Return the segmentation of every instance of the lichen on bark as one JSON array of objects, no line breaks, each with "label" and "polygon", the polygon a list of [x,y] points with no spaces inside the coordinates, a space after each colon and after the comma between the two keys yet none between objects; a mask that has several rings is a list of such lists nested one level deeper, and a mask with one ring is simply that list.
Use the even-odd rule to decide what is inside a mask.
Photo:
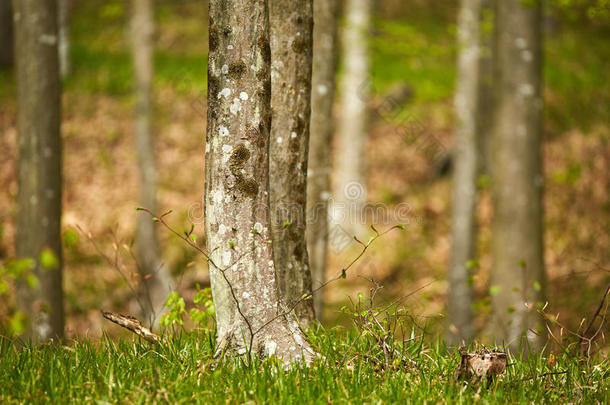
[{"label": "lichen on bark", "polygon": [[209,52],[209,70],[208,115],[206,157],[205,212],[206,243],[211,256],[210,275],[216,312],[219,347],[240,353],[251,351],[264,356],[276,355],[288,363],[300,359],[310,360],[314,354],[305,337],[294,320],[285,315],[286,308],[280,297],[272,251],[269,210],[269,159],[268,150],[271,125],[269,23],[267,1],[230,0],[221,2],[210,2],[210,29],[216,42]]}]

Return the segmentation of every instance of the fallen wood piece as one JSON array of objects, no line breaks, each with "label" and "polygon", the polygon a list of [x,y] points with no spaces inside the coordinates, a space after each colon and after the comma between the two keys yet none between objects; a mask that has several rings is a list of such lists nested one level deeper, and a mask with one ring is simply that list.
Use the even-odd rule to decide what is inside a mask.
[{"label": "fallen wood piece", "polygon": [[486,379],[489,384],[496,376],[505,374],[507,362],[507,355],[504,351],[490,350],[486,348],[480,349],[473,353],[468,353],[463,346],[460,350],[461,359],[460,364],[456,372],[456,379],[463,380]]},{"label": "fallen wood piece", "polygon": [[133,316],[115,313],[101,310],[103,317],[127,329],[149,342],[155,344],[161,342],[161,338],[157,335],[141,324],[141,322]]}]

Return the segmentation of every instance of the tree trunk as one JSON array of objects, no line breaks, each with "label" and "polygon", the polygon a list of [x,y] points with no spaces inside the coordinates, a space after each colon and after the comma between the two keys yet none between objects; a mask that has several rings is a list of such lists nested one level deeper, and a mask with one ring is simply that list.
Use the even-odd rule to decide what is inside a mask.
[{"label": "tree trunk", "polygon": [[459,51],[457,71],[458,76],[455,100],[456,125],[454,154],[453,187],[452,241],[451,260],[449,271],[449,294],[448,305],[450,322],[457,329],[452,331],[455,339],[471,340],[473,334],[472,321],[472,290],[470,286],[470,261],[475,259],[476,233],[476,217],[475,213],[477,193],[476,191],[478,158],[477,131],[479,83],[480,27],[481,0],[462,0],[458,18],[458,47]]},{"label": "tree trunk", "polygon": [[13,28],[12,7],[11,0],[0,0],[0,67],[5,67],[12,66],[14,58],[13,51]]},{"label": "tree trunk", "polygon": [[61,213],[62,182],[60,122],[61,103],[57,43],[57,3],[50,0],[15,0],[13,4],[16,42],[17,96],[18,109],[17,120],[19,147],[18,176],[18,201],[16,251],[18,257],[30,257],[35,261],[34,274],[39,278],[39,287],[32,288],[23,283],[19,285],[17,301],[19,309],[27,315],[30,321],[25,336],[35,341],[43,341],[49,338],[59,338],[63,336],[64,318],[62,284]]},{"label": "tree trunk", "polygon": [[249,350],[265,356],[276,355],[288,362],[303,358],[309,361],[313,353],[295,319],[286,315],[285,306],[281,304],[273,258],[269,204],[269,142],[271,127],[271,60],[268,1],[228,0],[209,4],[208,118],[206,152],[205,223],[207,248],[211,252],[210,275],[215,306],[219,347],[243,353]]},{"label": "tree trunk", "polygon": [[366,115],[367,95],[365,91],[368,86],[369,74],[368,34],[371,4],[371,0],[347,0],[345,8],[346,12],[346,21],[343,33],[343,61],[344,70],[341,82],[342,113],[339,124],[338,133],[338,144],[337,165],[335,169],[334,198],[335,204],[333,208],[333,221],[342,225],[348,233],[356,233],[364,228],[361,216],[363,206],[366,201],[364,148],[367,141]]},{"label": "tree trunk", "polygon": [[494,81],[495,49],[494,26],[495,6],[496,0],[481,0],[481,17],[479,37],[480,52],[479,56],[478,91],[477,124],[478,171],[479,175],[488,175],[492,164],[490,157],[491,153],[490,149],[493,125],[494,97],[495,82]]},{"label": "tree trunk", "polygon": [[[325,282],[326,274],[328,236],[328,201],[330,196],[331,146],[334,127],[332,113],[334,97],[337,54],[337,20],[338,4],[337,0],[314,0],[313,60],[311,104],[311,115],[307,191],[307,208],[308,212],[307,241],[314,290]],[[315,293],[313,298],[316,317],[319,321],[323,321],[323,306],[324,302],[323,289]]]},{"label": "tree trunk", "polygon": [[[153,42],[154,28],[153,5],[152,0],[134,0],[131,31],[132,45],[132,53],[135,76],[136,109],[135,114],[135,132],[140,180],[140,204],[153,212],[157,212],[157,175],[154,146],[154,136],[151,121],[153,109],[152,94],[152,82],[154,74],[153,61]],[[142,290],[145,316],[153,325],[159,321],[159,315],[164,309],[164,304],[172,288],[172,281],[167,268],[162,261],[160,246],[155,225],[148,214],[139,212],[137,225],[136,244],[139,271],[143,281]]]},{"label": "tree trunk", "polygon": [[[285,304],[291,307],[306,294],[312,294],[312,282],[308,259],[306,240],[306,181],[310,118],[313,14],[312,0],[270,0],[269,7],[271,41],[271,94],[272,119],[270,152],[270,195],[271,221],[274,259],[281,295]],[[304,300],[296,306],[295,313],[302,327],[308,327],[314,320],[313,300]]]},{"label": "tree trunk", "polygon": [[[541,61],[540,4],[525,4],[520,0],[498,1],[496,24],[497,33],[498,91],[492,150],[492,194],[494,214],[492,247],[493,267],[491,280],[493,292],[492,305],[494,312],[493,327],[495,338],[517,348],[524,333],[541,325],[535,304],[542,302],[544,284],[542,206],[541,129],[542,106],[541,89]],[[534,333],[527,332],[530,345],[540,343]]]},{"label": "tree trunk", "polygon": [[69,58],[70,50],[69,24],[70,0],[58,0],[58,25],[59,39],[58,46],[59,54],[60,76],[63,80],[70,75],[71,70],[70,57]]}]

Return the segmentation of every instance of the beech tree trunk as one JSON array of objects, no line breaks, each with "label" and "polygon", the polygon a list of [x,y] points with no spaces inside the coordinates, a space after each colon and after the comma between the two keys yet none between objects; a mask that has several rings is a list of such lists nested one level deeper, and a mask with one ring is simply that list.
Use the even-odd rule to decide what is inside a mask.
[{"label": "beech tree trunk", "polygon": [[452,246],[449,273],[449,292],[448,307],[449,319],[454,328],[450,328],[455,340],[470,340],[473,334],[472,319],[472,291],[470,281],[470,269],[469,262],[475,259],[476,233],[476,217],[475,212],[477,196],[478,153],[477,132],[479,84],[480,34],[481,0],[462,0],[458,17],[458,46],[459,52],[457,68],[457,85],[455,97],[456,130],[455,135],[453,182]]},{"label": "beech tree trunk", "polygon": [[[314,20],[313,39],[313,58],[310,133],[307,191],[307,207],[308,213],[307,240],[310,264],[314,290],[325,282],[328,244],[328,202],[331,190],[330,178],[331,166],[331,146],[334,127],[332,114],[335,90],[336,65],[337,57],[337,26],[338,0],[314,0],[313,5]],[[323,308],[324,300],[323,289],[315,293],[313,297],[315,312],[318,321],[323,321]]]},{"label": "beech tree trunk", "polygon": [[494,293],[492,299],[494,337],[499,341],[504,341],[513,348],[517,348],[523,335],[527,333],[530,345],[538,345],[540,339],[527,329],[540,327],[540,319],[535,306],[544,301],[543,229],[541,147],[541,122],[542,114],[541,79],[541,39],[540,26],[541,16],[539,2],[525,4],[522,0],[498,1],[496,24],[497,33],[498,85],[496,112],[492,143],[492,172],[493,224],[492,252],[493,264],[491,282]]},{"label": "beech tree trunk", "polygon": [[69,20],[70,4],[70,0],[58,0],[58,23],[59,41],[58,45],[60,70],[60,77],[64,79],[69,76],[71,71],[70,54]]},{"label": "beech tree trunk", "polygon": [[365,91],[368,86],[369,76],[369,67],[368,34],[370,19],[371,0],[347,0],[345,6],[345,17],[346,21],[343,33],[343,62],[344,70],[341,82],[342,114],[339,122],[338,135],[337,165],[335,169],[334,197],[335,205],[332,212],[338,216],[332,220],[343,225],[346,231],[353,234],[364,228],[361,218],[361,212],[366,200],[366,195],[364,171],[365,167],[364,150],[367,140],[367,116],[366,112],[367,96]]},{"label": "beech tree trunk", "polygon": [[19,308],[29,319],[29,326],[24,336],[37,342],[52,338],[63,338],[64,318],[62,283],[62,252],[60,230],[61,225],[62,165],[60,127],[61,94],[57,45],[57,2],[52,0],[15,0],[13,4],[16,44],[17,98],[17,120],[19,151],[18,168],[18,201],[16,251],[18,257],[30,258],[35,261],[34,272],[40,283],[34,288],[22,282],[18,287],[17,303]]},{"label": "beech tree trunk", "polygon": [[313,353],[295,318],[287,315],[285,306],[280,302],[280,292],[274,264],[271,240],[272,235],[269,209],[269,141],[272,122],[271,105],[271,57],[268,1],[228,0],[209,3],[208,118],[206,150],[205,223],[207,248],[211,252],[210,275],[216,314],[219,347],[244,353],[248,350],[266,356],[277,355],[286,362],[311,359]]},{"label": "beech tree trunk", "polygon": [[[152,125],[153,102],[152,97],[152,83],[154,75],[153,58],[154,48],[153,44],[154,24],[153,0],[134,0],[131,30],[133,64],[134,62],[136,103],[135,118],[135,133],[140,179],[140,205],[147,208],[153,212],[157,212],[157,175],[154,146],[154,137]],[[142,278],[142,291],[145,316],[152,324],[156,324],[160,319],[159,315],[164,311],[164,303],[173,287],[172,281],[167,268],[161,259],[161,250],[155,225],[147,213],[138,213],[138,218],[136,236],[136,250],[140,274]]]},{"label": "beech tree trunk", "polygon": [[[306,181],[310,123],[313,13],[312,0],[271,0],[269,6],[271,41],[271,97],[272,119],[270,152],[270,203],[274,261],[281,294],[285,304],[291,307],[306,294],[312,294],[312,279],[309,267],[306,237]],[[301,301],[294,309],[301,326],[308,327],[314,320],[313,300]]]},{"label": "beech tree trunk", "polygon": [[13,26],[12,5],[11,0],[0,0],[0,67],[5,67],[12,66],[14,58],[13,51],[13,43],[14,39],[13,32]]}]

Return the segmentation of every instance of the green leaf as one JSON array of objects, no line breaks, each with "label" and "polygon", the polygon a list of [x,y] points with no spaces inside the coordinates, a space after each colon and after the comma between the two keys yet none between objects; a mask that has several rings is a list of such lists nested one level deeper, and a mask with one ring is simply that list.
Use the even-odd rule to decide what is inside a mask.
[{"label": "green leaf", "polygon": [[9,276],[16,279],[21,277],[27,271],[32,270],[35,266],[35,261],[30,258],[25,258],[21,259],[10,260],[6,265],[6,270]]},{"label": "green leaf", "polygon": [[9,286],[7,282],[2,279],[0,279],[0,296],[1,296],[7,293],[9,289]]},{"label": "green leaf", "polygon": [[39,259],[41,264],[43,268],[48,270],[55,269],[59,268],[59,261],[57,257],[53,251],[49,248],[45,248],[41,253]]},{"label": "green leaf", "polygon": [[501,288],[499,285],[493,285],[489,287],[489,293],[491,296],[495,296],[496,295],[500,292]]},{"label": "green leaf", "polygon": [[341,271],[341,278],[346,279],[346,271],[347,270],[343,269]]},{"label": "green leaf", "polygon": [[235,248],[235,242],[231,241],[229,241],[229,243],[228,243],[230,248],[233,249]]},{"label": "green leaf", "polygon": [[288,220],[286,220],[283,225],[284,228],[286,228],[290,226],[291,224],[292,223]]},{"label": "green leaf", "polygon": [[473,269],[478,267],[479,265],[479,261],[477,260],[472,259],[467,261],[466,266],[469,269]]},{"label": "green leaf", "polygon": [[405,230],[405,226],[401,224],[399,224],[395,226],[397,228],[403,230]]},{"label": "green leaf", "polygon": [[27,285],[32,289],[37,289],[40,287],[40,283],[38,277],[31,273],[28,273],[25,278]]},{"label": "green leaf", "polygon": [[527,267],[526,266],[526,261],[523,259],[522,259],[518,261],[518,265],[523,268]]},{"label": "green leaf", "polygon": [[14,335],[19,335],[23,333],[26,329],[27,323],[27,318],[25,314],[21,311],[17,311],[9,320],[8,325],[10,333]]},{"label": "green leaf", "polygon": [[74,246],[78,243],[79,239],[79,236],[77,232],[70,228],[68,228],[64,231],[63,236],[64,247],[69,248]]},{"label": "green leaf", "polygon": [[535,290],[536,291],[540,292],[542,288],[541,284],[537,281],[534,281],[533,283],[533,287]]}]

